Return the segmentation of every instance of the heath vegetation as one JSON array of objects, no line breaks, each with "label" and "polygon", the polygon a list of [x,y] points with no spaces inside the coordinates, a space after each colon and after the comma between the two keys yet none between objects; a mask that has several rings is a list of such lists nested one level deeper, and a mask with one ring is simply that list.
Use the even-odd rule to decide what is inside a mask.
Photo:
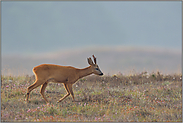
[{"label": "heath vegetation", "polygon": [[78,102],[72,102],[72,98],[70,96],[61,102],[57,104],[57,100],[64,96],[66,92],[63,85],[58,83],[49,83],[49,84],[45,91],[45,95],[50,103],[47,104],[39,92],[41,86],[32,91],[30,95],[30,101],[28,104],[25,99],[27,88],[29,86],[35,81],[35,76],[15,76],[17,77],[9,76],[1,76],[1,122],[24,121],[42,121],[46,122],[53,121],[98,121],[113,122],[111,121],[121,122],[182,122],[182,74],[176,74],[166,75],[159,72],[154,73],[142,72],[141,73],[137,73],[126,75],[120,73],[112,76],[108,75],[104,75],[103,77],[93,76],[84,77],[76,82],[73,86],[73,90],[75,95],[75,99],[80,101]]}]

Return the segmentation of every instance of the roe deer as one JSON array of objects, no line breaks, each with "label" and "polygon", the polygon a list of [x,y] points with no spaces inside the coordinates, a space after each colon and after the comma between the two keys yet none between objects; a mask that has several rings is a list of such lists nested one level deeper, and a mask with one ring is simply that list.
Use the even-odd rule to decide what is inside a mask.
[{"label": "roe deer", "polygon": [[103,74],[96,63],[96,58],[93,54],[94,62],[94,64],[91,58],[87,58],[88,62],[90,66],[82,69],[75,68],[70,66],[63,66],[51,64],[42,64],[33,68],[33,71],[35,75],[36,79],[34,83],[30,86],[27,89],[27,94],[26,99],[28,102],[29,95],[31,91],[41,85],[42,85],[41,88],[40,92],[45,101],[48,103],[48,100],[45,98],[44,93],[46,87],[49,82],[62,83],[64,84],[65,89],[67,92],[67,93],[64,97],[57,101],[57,102],[61,102],[63,100],[68,96],[71,94],[73,101],[75,101],[74,96],[73,90],[72,89],[72,85],[79,79],[85,76],[92,74],[101,75],[99,76],[103,75]]}]

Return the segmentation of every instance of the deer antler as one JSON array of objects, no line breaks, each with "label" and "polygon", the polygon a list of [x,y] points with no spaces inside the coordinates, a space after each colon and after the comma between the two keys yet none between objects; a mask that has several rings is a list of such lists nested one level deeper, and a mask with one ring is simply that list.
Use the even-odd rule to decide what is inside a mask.
[{"label": "deer antler", "polygon": [[92,55],[94,59],[94,63],[96,64],[96,57],[93,55]]},{"label": "deer antler", "polygon": [[93,62],[91,58],[89,58],[91,57],[87,58],[89,64],[92,65],[93,65]]}]

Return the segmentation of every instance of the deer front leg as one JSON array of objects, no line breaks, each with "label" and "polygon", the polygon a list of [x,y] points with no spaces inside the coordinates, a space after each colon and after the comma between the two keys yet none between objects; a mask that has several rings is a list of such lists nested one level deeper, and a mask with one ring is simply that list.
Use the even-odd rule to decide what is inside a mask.
[{"label": "deer front leg", "polygon": [[72,84],[68,84],[67,86],[70,93],[72,97],[74,103],[75,102],[76,102],[74,98],[74,94],[72,88]]},{"label": "deer front leg", "polygon": [[56,102],[58,103],[65,99],[66,97],[70,95],[70,91],[69,91],[67,86],[64,82],[64,86],[67,92],[67,94],[62,98],[58,101]]}]

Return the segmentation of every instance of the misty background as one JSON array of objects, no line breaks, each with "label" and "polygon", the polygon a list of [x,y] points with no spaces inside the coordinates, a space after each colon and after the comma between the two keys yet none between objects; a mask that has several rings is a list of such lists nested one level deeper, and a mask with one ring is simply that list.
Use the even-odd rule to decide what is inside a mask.
[{"label": "misty background", "polygon": [[1,74],[6,75],[33,75],[32,68],[43,63],[50,63],[62,65],[69,65],[79,68],[88,67],[87,58],[95,54],[98,64],[103,72],[107,75],[109,74],[128,73],[132,71],[139,72],[145,71],[154,72],[158,70],[164,73],[180,73],[182,69],[181,67],[182,29],[182,18],[181,9],[182,11],[181,1],[109,1],[52,1],[14,1],[1,1],[1,8]]}]

